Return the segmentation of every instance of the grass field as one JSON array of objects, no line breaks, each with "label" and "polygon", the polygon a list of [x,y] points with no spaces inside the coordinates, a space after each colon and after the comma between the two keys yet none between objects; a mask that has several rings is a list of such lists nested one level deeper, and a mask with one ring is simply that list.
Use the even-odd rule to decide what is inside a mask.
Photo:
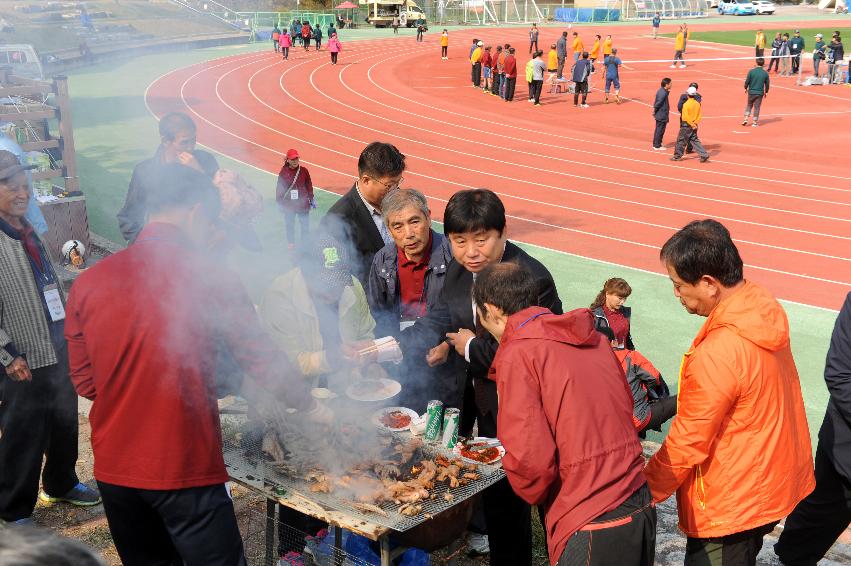
[{"label": "grass field", "polygon": [[[95,66],[72,74],[70,83],[80,176],[87,199],[92,231],[122,243],[115,217],[124,200],[131,172],[135,164],[153,154],[158,143],[157,124],[145,106],[143,94],[148,84],[165,72],[201,61],[262,48],[267,46],[242,46],[143,56],[130,61]],[[687,348],[704,319],[688,315],[673,297],[670,282],[660,275],[613,265],[528,245],[528,250],[551,269],[566,309],[588,306],[605,280],[613,276],[621,276],[628,280],[634,291],[628,303],[634,308],[633,335],[638,348],[657,366],[674,389],[681,355]],[[283,224],[274,204],[275,175],[220,156],[220,165],[237,170],[264,195],[267,207],[256,228],[266,250],[264,254],[239,251],[230,258],[233,267],[238,269],[251,293],[257,298],[274,276],[288,268],[288,255],[284,247]],[[822,376],[825,355],[835,316],[832,311],[787,303],[786,307],[792,329],[793,350],[802,379],[805,401],[813,439],[824,414],[827,393]],[[311,217],[314,224],[337,198],[334,193],[319,191],[317,197],[319,208]],[[356,163],[350,163],[353,175]]]},{"label": "grass field", "polygon": [[[690,41],[701,41],[754,47],[755,36],[758,26],[751,30],[713,31],[692,31],[690,35]],[[814,36],[818,33],[822,33],[828,43],[834,31],[838,30],[843,37],[851,37],[851,27],[840,27],[826,26],[822,28],[808,28],[802,30],[801,35],[805,41],[805,51],[811,50],[815,42]],[[794,26],[782,29],[777,29],[768,25],[762,29],[766,35],[768,49],[776,33],[789,33],[791,38],[794,31]],[[675,37],[676,34],[662,34],[667,37]]]}]

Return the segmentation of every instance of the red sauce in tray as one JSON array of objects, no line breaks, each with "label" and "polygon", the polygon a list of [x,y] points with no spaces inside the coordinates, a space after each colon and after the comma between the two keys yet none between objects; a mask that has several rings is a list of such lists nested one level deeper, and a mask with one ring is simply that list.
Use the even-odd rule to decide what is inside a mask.
[{"label": "red sauce in tray", "polygon": [[390,411],[380,417],[380,422],[387,427],[394,429],[399,429],[404,428],[410,425],[411,420],[410,416],[400,411]]},{"label": "red sauce in tray", "polygon": [[465,458],[479,462],[486,463],[492,462],[499,458],[500,454],[499,449],[495,447],[491,447],[478,450],[472,450],[466,447],[462,447],[460,450],[460,454]]}]

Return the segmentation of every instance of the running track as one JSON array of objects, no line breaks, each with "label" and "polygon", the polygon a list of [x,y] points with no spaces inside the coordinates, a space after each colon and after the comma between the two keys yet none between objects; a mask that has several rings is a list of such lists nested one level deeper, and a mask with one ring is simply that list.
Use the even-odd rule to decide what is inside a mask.
[{"label": "running track", "polygon": [[[788,78],[774,78],[759,129],[740,127],[744,96],[742,80],[752,60],[694,62],[686,69],[669,69],[667,63],[638,63],[672,56],[672,40],[643,38],[638,28],[612,28],[625,68],[621,73],[623,105],[603,105],[600,92],[591,92],[589,109],[575,109],[567,95],[544,94],[540,108],[528,104],[522,70],[527,60],[524,29],[486,29],[451,33],[450,61],[440,60],[437,32],[416,44],[410,36],[346,43],[338,66],[331,66],[328,53],[293,49],[286,63],[269,50],[221,58],[169,72],[150,85],[145,101],[158,117],[174,109],[189,112],[197,122],[199,142],[221,153],[276,174],[289,147],[298,147],[316,185],[342,195],[352,184],[360,149],[373,140],[390,141],[408,156],[404,185],[420,189],[430,197],[435,219],[441,219],[446,200],[457,190],[484,186],[497,192],[507,205],[511,238],[572,254],[659,273],[658,248],[678,228],[695,218],[714,217],[728,225],[746,261],[746,276],[767,285],[783,299],[835,310],[851,286],[851,183],[846,150],[851,140],[851,89],[839,86],[799,88]],[[700,136],[713,158],[705,165],[688,156],[680,164],[669,161],[670,153],[650,150],[653,123],[650,106],[662,76],[673,77],[672,106],[690,81],[699,81],[704,100]],[[509,42],[518,46],[519,81],[515,101],[509,104],[470,87],[467,50],[473,36],[492,44]],[[748,56],[751,49],[691,42],[686,59]],[[541,32],[541,48],[555,42],[557,31],[550,27]],[[577,28],[589,48],[593,33],[608,33],[602,28]],[[665,143],[672,148],[677,128],[674,116]],[[601,90],[601,72],[592,85]]]}]

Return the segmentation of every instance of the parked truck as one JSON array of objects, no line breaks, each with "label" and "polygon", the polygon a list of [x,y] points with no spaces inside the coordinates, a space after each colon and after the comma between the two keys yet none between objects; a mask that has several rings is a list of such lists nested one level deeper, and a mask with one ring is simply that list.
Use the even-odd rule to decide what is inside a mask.
[{"label": "parked truck", "polygon": [[413,27],[418,19],[426,20],[425,14],[417,4],[412,0],[359,0],[360,5],[367,6],[366,22],[377,27],[389,27],[397,16],[400,20],[400,24],[409,28]]}]

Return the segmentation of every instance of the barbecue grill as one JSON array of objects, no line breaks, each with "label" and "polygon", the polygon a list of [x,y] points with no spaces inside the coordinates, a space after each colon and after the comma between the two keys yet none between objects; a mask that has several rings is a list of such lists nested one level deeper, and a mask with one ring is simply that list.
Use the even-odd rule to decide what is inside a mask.
[{"label": "barbecue grill", "polygon": [[[241,434],[228,434],[248,421],[245,415],[223,415],[223,448],[224,460],[231,478],[265,496],[317,518],[366,536],[374,540],[380,540],[392,531],[401,535],[397,537],[408,545],[431,550],[444,546],[465,529],[475,496],[506,476],[501,466],[478,464],[479,478],[452,489],[444,482],[435,482],[434,488],[428,491],[435,497],[419,501],[423,511],[412,517],[398,513],[399,506],[390,501],[377,504],[388,516],[366,512],[354,507],[353,501],[333,493],[310,492],[311,482],[283,473],[265,461],[262,452],[262,435]],[[448,448],[426,443],[414,456],[413,460],[433,459],[440,455],[452,460],[455,456]],[[410,432],[393,433],[394,441],[404,441],[410,438]],[[449,502],[443,498],[447,492],[453,496]]]}]

